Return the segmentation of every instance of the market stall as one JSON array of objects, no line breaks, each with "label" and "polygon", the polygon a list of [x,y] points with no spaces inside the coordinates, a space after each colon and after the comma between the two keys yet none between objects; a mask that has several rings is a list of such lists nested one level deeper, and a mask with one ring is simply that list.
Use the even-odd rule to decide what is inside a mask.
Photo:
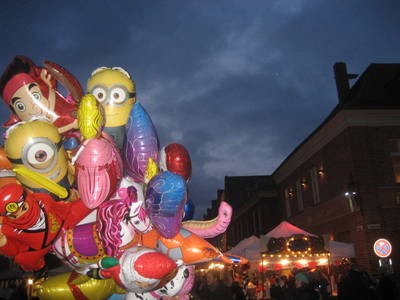
[{"label": "market stall", "polygon": [[330,253],[325,247],[323,238],[310,233],[301,229],[286,221],[283,221],[276,227],[265,235],[267,244],[267,249],[261,252],[260,270],[274,270],[291,269],[295,268],[299,269],[307,267],[311,268],[315,268],[318,266],[328,266]]}]

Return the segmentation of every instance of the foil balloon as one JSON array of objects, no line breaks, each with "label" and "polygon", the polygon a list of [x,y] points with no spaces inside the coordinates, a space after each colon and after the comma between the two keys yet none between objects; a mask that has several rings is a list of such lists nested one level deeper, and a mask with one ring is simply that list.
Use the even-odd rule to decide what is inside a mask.
[{"label": "foil balloon", "polygon": [[13,171],[17,173],[16,177],[18,181],[31,190],[37,192],[47,192],[51,194],[54,199],[68,199],[74,178],[66,156],[61,137],[55,126],[49,122],[44,120],[31,120],[33,121],[21,122],[15,125],[8,130],[5,142],[5,149],[8,160],[12,163]]},{"label": "foil balloon", "polygon": [[182,221],[185,221],[193,219],[195,208],[193,201],[190,199],[189,198],[184,207],[184,216]]},{"label": "foil balloon", "polygon": [[226,201],[221,201],[218,211],[218,215],[215,219],[204,221],[190,220],[182,222],[182,227],[194,233],[203,238],[212,238],[225,232],[229,225],[231,220],[232,214],[232,208]]},{"label": "foil balloon", "polygon": [[[76,101],[80,100],[82,94],[82,90],[77,80],[68,71],[54,63],[50,62],[46,63],[47,68],[37,67],[29,58],[22,56],[16,56],[8,66],[1,77],[1,93],[3,98],[7,105],[11,107],[13,112],[9,120],[5,125],[10,126],[20,121],[28,121],[34,118],[40,117],[49,119],[58,129],[62,134],[76,128],[77,123],[75,118],[76,106]],[[72,93],[75,101],[71,101],[57,90],[57,84],[60,80],[66,89]]]},{"label": "foil balloon", "polygon": [[222,253],[217,249],[209,243],[195,234],[185,229],[181,228],[179,231],[179,233],[172,238],[166,238],[160,237],[157,248],[160,252],[164,253],[173,259],[176,260],[180,259],[184,261],[185,264],[197,264],[220,258],[222,259]]},{"label": "foil balloon", "polygon": [[187,266],[188,274],[184,274],[184,277],[187,276],[185,281],[183,285],[176,295],[180,296],[184,296],[182,297],[189,295],[189,294],[193,287],[195,282],[195,266],[191,265],[189,266]]},{"label": "foil balloon", "polygon": [[140,103],[136,103],[131,111],[127,125],[126,132],[126,137],[124,145],[124,151],[125,165],[127,168],[127,173],[136,181],[144,183],[147,169],[150,158],[158,164],[159,158],[159,143],[157,133],[150,117],[141,105]]},{"label": "foil balloon", "polygon": [[160,154],[160,161],[159,165],[161,170],[164,171],[168,170],[182,176],[186,180],[190,179],[192,169],[191,164],[191,159],[189,153],[183,145],[176,143],[171,143],[161,149]]},{"label": "foil balloon", "polygon": [[66,97],[66,101],[70,102],[72,101],[79,102],[83,95],[83,91],[81,86],[78,80],[68,71],[63,67],[53,62],[49,61],[44,61],[44,66],[48,72],[56,81],[61,83],[71,96],[72,99]]},{"label": "foil balloon", "polygon": [[[86,274],[93,263],[96,263],[105,256],[120,256],[126,249],[139,243],[140,239],[138,232],[144,228],[143,224],[150,224],[144,213],[144,209],[132,212],[132,207],[143,202],[136,202],[136,195],[128,191],[133,187],[128,187],[126,193],[112,200],[104,202],[97,207],[97,214],[95,222],[81,223],[73,228],[61,232],[58,238],[53,244],[53,252],[66,264],[74,270],[82,274]],[[137,216],[133,214],[137,212]]]},{"label": "foil balloon", "polygon": [[147,214],[152,222],[153,225],[162,236],[168,238],[174,237],[179,231],[183,214],[184,206],[187,199],[187,191],[186,182],[182,176],[166,171],[157,175],[149,182],[147,187],[145,205]]},{"label": "foil balloon", "polygon": [[166,297],[173,297],[177,295],[181,295],[188,294],[193,287],[195,274],[193,266],[182,265],[179,266],[175,276],[161,287],[157,289],[150,292],[144,293],[127,293],[125,300],[133,300],[137,299],[146,300],[152,300],[163,299]]},{"label": "foil balloon", "polygon": [[87,92],[95,96],[104,109],[105,117],[106,121],[104,131],[113,138],[118,148],[122,149],[125,132],[125,126],[127,123],[131,109],[136,100],[136,94],[135,83],[127,71],[120,67],[114,67],[110,68],[106,67],[100,67],[93,71],[87,83]]},{"label": "foil balloon", "polygon": [[154,248],[170,257],[176,261],[181,260],[188,265],[198,264],[204,262],[216,259],[220,259],[227,263],[232,263],[229,259],[223,256],[221,252],[207,241],[193,233],[181,227],[178,234],[171,238],[166,238],[162,236],[155,230],[153,230],[146,234],[142,235],[141,239],[137,239],[142,243],[142,245],[150,248]]},{"label": "foil balloon", "polygon": [[0,210],[1,220],[0,253],[11,258],[25,271],[41,269],[45,265],[44,257],[48,252],[61,231],[73,227],[83,218],[91,212],[78,200],[71,202],[57,202],[52,199],[50,195],[43,193],[31,193],[23,188],[20,184],[15,183],[11,183],[0,188]]},{"label": "foil balloon", "polygon": [[83,299],[88,300],[93,300],[106,299],[112,295],[118,293],[126,293],[125,291],[118,287],[112,279],[102,280],[93,279],[93,278],[73,272],[64,273],[52,276],[43,282],[35,286],[35,292],[40,300],[52,300],[56,299],[69,300]]},{"label": "foil balloon", "polygon": [[0,187],[1,187],[9,183],[16,183],[16,176],[15,172],[12,171],[12,166],[11,162],[7,159],[6,153],[3,147],[0,147]]},{"label": "foil balloon", "polygon": [[76,162],[76,178],[77,184],[82,200],[87,206],[89,208],[95,208],[110,197],[115,192],[119,182],[122,177],[122,161],[118,150],[115,144],[111,140],[104,137],[97,138],[86,140],[78,151]]},{"label": "foil balloon", "polygon": [[82,99],[79,104],[78,113],[78,126],[81,134],[84,139],[99,137],[105,124],[103,108],[93,95],[87,93]]},{"label": "foil balloon", "polygon": [[135,246],[126,250],[118,259],[112,258],[104,258],[99,263],[100,269],[90,273],[93,276],[97,276],[100,278],[113,278],[116,283],[121,287],[132,293],[144,293],[155,289],[163,281],[174,275],[177,267],[176,263],[170,258],[153,249],[140,246]]}]

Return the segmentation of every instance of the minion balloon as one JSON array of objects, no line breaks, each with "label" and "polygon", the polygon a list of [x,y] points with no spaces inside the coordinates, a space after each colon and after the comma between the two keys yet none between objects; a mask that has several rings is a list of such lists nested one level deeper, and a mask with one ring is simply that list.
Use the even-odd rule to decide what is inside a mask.
[{"label": "minion balloon", "polygon": [[21,122],[15,125],[8,130],[8,135],[5,141],[5,149],[8,160],[11,162],[18,181],[29,189],[35,192],[45,192],[49,193],[56,199],[66,199],[69,195],[69,191],[73,182],[73,175],[68,163],[60,134],[55,126],[47,121],[38,119],[33,121]]},{"label": "minion balloon", "polygon": [[121,68],[117,67],[110,68],[102,67],[93,71],[87,83],[87,92],[95,96],[97,100],[101,103],[104,109],[105,117],[105,124],[104,131],[112,136],[119,149],[122,149],[126,123],[128,122],[129,114],[133,105],[136,101],[136,93],[135,84],[128,72]]}]

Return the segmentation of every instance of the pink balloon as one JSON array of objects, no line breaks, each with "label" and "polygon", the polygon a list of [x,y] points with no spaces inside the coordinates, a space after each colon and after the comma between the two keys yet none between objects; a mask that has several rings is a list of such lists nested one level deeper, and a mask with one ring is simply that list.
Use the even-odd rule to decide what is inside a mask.
[{"label": "pink balloon", "polygon": [[86,140],[78,151],[80,151],[76,164],[76,181],[81,198],[87,207],[92,209],[97,207],[111,196],[115,192],[119,182],[122,177],[122,161],[116,145],[109,139],[102,137]]},{"label": "pink balloon", "polygon": [[222,201],[218,210],[218,216],[212,220],[202,221],[190,220],[182,223],[182,227],[194,233],[203,238],[212,238],[225,232],[229,225],[231,220],[232,214],[232,208],[226,201]]}]

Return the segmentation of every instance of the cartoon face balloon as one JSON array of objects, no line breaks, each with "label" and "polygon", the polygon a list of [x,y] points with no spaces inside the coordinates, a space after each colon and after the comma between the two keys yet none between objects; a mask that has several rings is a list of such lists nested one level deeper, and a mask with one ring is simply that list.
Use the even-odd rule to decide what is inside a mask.
[{"label": "cartoon face balloon", "polygon": [[105,131],[113,137],[118,147],[122,148],[124,133],[124,127],[128,120],[129,114],[132,107],[136,100],[135,85],[128,72],[121,68],[117,67],[110,68],[102,67],[93,71],[87,83],[87,92],[95,96],[104,108],[105,118]]},{"label": "cartoon face balloon", "polygon": [[[33,120],[35,121],[22,122],[17,124],[8,131],[8,136],[5,142],[5,149],[8,159],[12,163],[14,170],[20,170],[23,172],[17,172],[17,179],[25,186],[31,190],[53,192],[52,187],[56,186],[61,186],[68,190],[71,186],[73,182],[73,176],[70,171],[61,138],[56,127],[47,121],[41,120]],[[57,194],[57,198],[65,198]]]},{"label": "cartoon face balloon", "polygon": [[70,73],[60,66],[51,62],[47,62],[45,68],[36,66],[29,58],[22,56],[16,56],[8,66],[1,77],[0,90],[3,98],[6,104],[11,107],[13,113],[10,119],[5,125],[8,126],[12,125],[19,121],[27,121],[39,117],[46,118],[52,122],[59,128],[59,132],[63,133],[71,129],[75,128],[75,117],[76,103],[66,99],[57,89],[57,82],[61,82],[64,86],[71,94],[75,101],[79,100],[82,94],[82,90],[78,82]]}]

